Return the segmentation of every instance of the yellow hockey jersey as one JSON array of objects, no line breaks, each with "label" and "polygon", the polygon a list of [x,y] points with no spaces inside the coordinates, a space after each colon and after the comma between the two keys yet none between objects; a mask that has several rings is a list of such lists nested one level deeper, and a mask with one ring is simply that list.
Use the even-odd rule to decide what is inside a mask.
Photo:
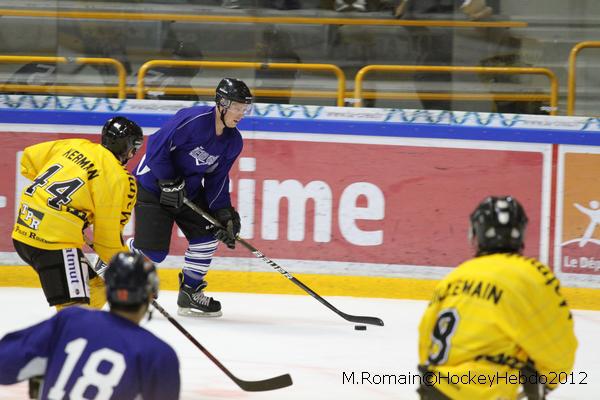
[{"label": "yellow hockey jersey", "polygon": [[83,230],[89,225],[93,225],[93,244],[95,250],[105,263],[118,251],[128,251],[122,240],[122,230],[129,220],[135,203],[137,188],[134,178],[108,149],[84,139],[68,139],[41,143],[28,147],[24,150],[21,162],[21,174],[34,182],[22,192],[18,214],[12,236],[16,240],[38,248],[52,250],[71,247],[82,248],[84,244]]},{"label": "yellow hockey jersey", "polygon": [[539,261],[516,254],[505,254],[499,253],[474,258],[458,266],[437,285],[432,298],[422,318],[419,328],[419,363],[430,371],[427,378],[436,388],[452,399],[516,399],[519,385],[524,378],[519,376],[519,371],[530,358],[535,364],[535,368],[550,387],[554,387],[572,371],[577,346],[572,317],[565,298],[561,294],[559,281],[548,267]]}]

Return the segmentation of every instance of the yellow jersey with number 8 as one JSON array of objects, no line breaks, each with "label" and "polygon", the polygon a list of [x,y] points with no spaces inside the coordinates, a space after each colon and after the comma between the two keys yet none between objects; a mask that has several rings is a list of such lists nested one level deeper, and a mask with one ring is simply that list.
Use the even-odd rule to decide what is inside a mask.
[{"label": "yellow jersey with number 8", "polygon": [[519,385],[519,370],[524,367],[528,359],[532,360],[540,376],[544,376],[549,387],[553,387],[572,370],[577,346],[572,317],[565,298],[561,294],[559,281],[548,267],[537,260],[516,254],[497,253],[474,258],[458,266],[437,285],[432,298],[422,318],[419,328],[419,364],[427,367],[429,383],[452,399],[516,399]]}]

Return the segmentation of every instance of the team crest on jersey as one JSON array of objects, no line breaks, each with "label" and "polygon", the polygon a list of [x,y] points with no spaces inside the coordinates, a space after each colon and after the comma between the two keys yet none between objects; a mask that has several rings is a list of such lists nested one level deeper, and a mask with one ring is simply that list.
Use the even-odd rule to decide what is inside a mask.
[{"label": "team crest on jersey", "polygon": [[17,220],[18,224],[22,225],[34,230],[38,230],[40,223],[44,216],[44,213],[29,207],[27,204],[22,204],[19,213]]},{"label": "team crest on jersey", "polygon": [[195,159],[196,165],[206,165],[210,166],[214,164],[218,160],[219,156],[213,156],[209,154],[206,150],[205,151],[201,145],[190,152],[189,154]]}]

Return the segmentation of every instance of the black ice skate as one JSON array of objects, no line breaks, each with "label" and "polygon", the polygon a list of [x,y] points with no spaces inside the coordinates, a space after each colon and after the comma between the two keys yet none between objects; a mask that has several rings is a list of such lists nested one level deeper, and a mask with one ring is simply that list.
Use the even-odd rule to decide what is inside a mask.
[{"label": "black ice skate", "polygon": [[180,288],[177,303],[179,307],[178,310],[178,315],[184,316],[205,317],[218,317],[222,315],[220,302],[210,297],[206,296],[203,292],[208,283],[204,282],[194,288],[183,283],[183,274],[179,273]]}]

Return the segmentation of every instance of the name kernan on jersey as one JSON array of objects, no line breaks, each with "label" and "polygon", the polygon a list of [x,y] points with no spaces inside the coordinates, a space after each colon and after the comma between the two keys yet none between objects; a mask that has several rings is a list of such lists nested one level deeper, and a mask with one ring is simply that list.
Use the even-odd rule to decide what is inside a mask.
[{"label": "name kernan on jersey", "polygon": [[65,152],[62,156],[67,159],[74,162],[74,164],[79,166],[88,173],[88,180],[91,180],[99,176],[98,170],[95,167],[94,163],[90,160],[85,157],[82,153],[77,150],[71,148]]}]

